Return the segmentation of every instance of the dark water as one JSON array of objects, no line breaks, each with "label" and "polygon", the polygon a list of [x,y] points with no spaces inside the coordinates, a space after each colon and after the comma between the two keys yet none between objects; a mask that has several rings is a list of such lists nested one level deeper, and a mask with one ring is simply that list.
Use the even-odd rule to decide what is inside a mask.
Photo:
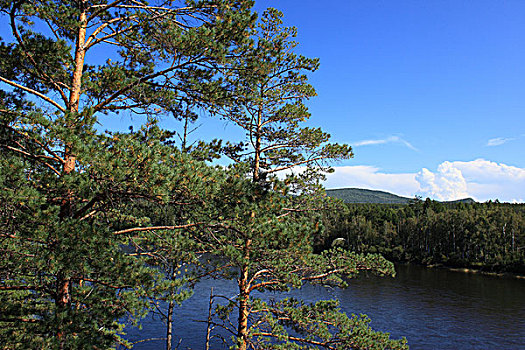
[{"label": "dark water", "polygon": [[[349,289],[341,290],[308,285],[301,290],[291,294],[308,302],[324,299],[338,298],[344,311],[348,313],[367,314],[372,320],[371,325],[374,329],[390,332],[393,338],[406,337],[411,349],[455,349],[525,349],[525,280],[519,279],[471,274],[438,269],[431,269],[410,265],[396,265],[397,274],[395,278],[362,277],[351,281]],[[207,317],[210,288],[214,286],[214,294],[235,295],[236,282],[232,281],[202,281],[195,290],[195,295],[180,307],[175,309],[174,336],[176,345],[178,340],[182,340],[178,349],[203,349],[206,331],[205,324],[193,321]],[[153,319],[147,319],[142,331],[130,330],[127,339],[134,340],[155,337],[164,337],[165,329],[160,321]],[[163,349],[163,341],[152,341],[138,344],[134,348],[144,350]],[[213,349],[222,348],[216,344]],[[278,297],[276,294],[267,297]]]}]

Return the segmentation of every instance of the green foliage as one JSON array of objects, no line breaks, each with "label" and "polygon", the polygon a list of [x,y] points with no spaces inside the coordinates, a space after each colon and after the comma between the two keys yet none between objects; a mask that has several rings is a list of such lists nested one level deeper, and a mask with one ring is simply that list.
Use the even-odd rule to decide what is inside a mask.
[{"label": "green foliage", "polygon": [[[220,265],[212,269],[215,278],[236,278],[240,294],[225,307],[219,305],[216,311],[222,326],[235,335],[236,346],[240,349],[251,347],[265,347],[263,338],[268,338],[269,345],[279,333],[274,329],[268,334],[258,333],[257,328],[265,311],[259,299],[253,297],[253,291],[288,291],[292,288],[300,288],[305,282],[327,284],[342,287],[346,286],[346,278],[354,277],[360,270],[370,270],[379,274],[394,274],[393,265],[378,255],[360,255],[336,249],[317,254],[313,251],[313,242],[320,234],[319,215],[314,213],[330,203],[321,194],[318,180],[329,170],[328,163],[335,160],[349,158],[353,155],[349,146],[329,143],[329,135],[318,128],[303,127],[303,123],[311,116],[303,102],[316,94],[313,87],[307,83],[305,72],[317,70],[318,60],[294,54],[296,29],[282,27],[281,12],[268,8],[250,34],[253,41],[239,47],[240,55],[232,60],[232,67],[225,72],[225,79],[233,86],[229,104],[223,107],[225,115],[246,133],[246,139],[238,144],[228,143],[223,152],[235,162],[229,172],[231,177],[221,189],[221,195],[214,207],[221,220],[211,236],[200,238],[204,248]],[[291,174],[282,182],[274,174],[302,166],[299,176]],[[235,311],[239,312],[234,327],[229,316]],[[304,321],[309,324],[322,321],[313,319]],[[292,343],[301,344],[301,339],[297,338]],[[324,317],[320,312],[316,317]],[[338,311],[332,309],[334,316]]]},{"label": "green foliage", "polygon": [[365,315],[358,316],[354,315],[348,316],[340,310],[338,301],[332,300],[306,304],[302,301],[291,298],[266,303],[260,302],[256,307],[261,313],[258,325],[253,334],[257,348],[266,349],[316,349],[320,348],[337,349],[387,349],[391,350],[398,349],[407,349],[406,339],[398,340],[391,340],[388,333],[376,332],[369,327],[370,319]]},{"label": "green foliage", "polygon": [[[322,231],[318,214],[309,211],[330,204],[319,195],[305,195],[319,189],[318,181],[330,161],[352,157],[350,146],[329,143],[329,136],[320,129],[301,126],[310,115],[303,101],[315,95],[303,72],[316,70],[318,61],[293,54],[295,29],[281,27],[280,13],[269,9],[255,27],[250,1],[225,0],[189,1],[179,7],[172,1],[137,2],[133,1],[27,0],[0,2],[1,18],[10,21],[13,40],[0,42],[0,190],[0,333],[3,349],[47,348],[51,349],[131,347],[123,337],[125,323],[135,323],[159,302],[179,303],[191,295],[191,288],[199,277],[237,278],[240,294],[228,307],[218,307],[219,319],[226,322],[234,309],[239,312],[235,346],[264,344],[275,335],[258,334],[258,318],[269,324],[279,312],[290,315],[289,320],[271,331],[283,337],[288,328],[304,335],[302,339],[282,338],[286,343],[303,344],[301,339],[327,342],[394,347],[388,336],[370,331],[365,318],[347,318],[332,301],[310,306],[290,300],[273,305],[270,313],[262,301],[250,297],[254,290],[286,291],[308,282],[345,287],[346,279],[365,269],[392,276],[394,266],[379,255],[351,253],[337,248],[315,255],[312,244]],[[221,147],[220,140],[192,147],[184,143],[179,151],[173,144],[174,132],[161,130],[156,121],[166,115],[192,122],[199,107],[212,114],[228,112],[229,118],[247,132],[246,143],[228,145],[224,152],[237,162],[227,169],[210,167],[201,161],[212,159]],[[147,122],[138,130],[127,133],[96,130],[101,114],[147,115]],[[299,166],[307,167],[301,174],[279,182],[272,174]],[[100,63],[92,51],[104,49],[108,60]],[[191,264],[191,271],[180,273]]]},{"label": "green foliage", "polygon": [[303,173],[316,178],[322,176],[320,170],[328,171],[328,162],[340,159],[346,159],[353,156],[350,146],[328,143],[330,136],[319,128],[305,127],[304,122],[311,116],[304,102],[317,94],[314,89],[307,81],[306,72],[315,71],[319,65],[319,60],[297,55],[294,51],[298,44],[292,40],[296,35],[296,28],[282,26],[281,13],[274,9],[267,9],[251,33],[253,41],[239,48],[243,54],[233,61],[231,69],[225,73],[225,78],[233,87],[232,103],[226,110],[226,117],[240,127],[246,134],[246,140],[239,143],[229,143],[224,153],[236,162],[245,162],[250,164],[250,173],[257,179],[263,179],[278,172],[300,166],[312,168],[316,170]]},{"label": "green foliage", "polygon": [[[189,106],[215,105],[224,93],[223,85],[216,75],[216,67],[234,47],[245,40],[244,30],[252,21],[249,1],[193,1],[178,5],[170,1],[134,2],[134,1],[0,1],[0,20],[10,22],[13,40],[0,42],[0,148],[0,198],[1,202],[0,255],[0,333],[3,348],[108,348],[119,343],[129,346],[121,337],[123,322],[139,320],[149,306],[147,296],[168,294],[179,302],[190,294],[182,286],[186,280],[167,280],[161,270],[150,267],[152,247],[168,250],[183,246],[189,241],[183,233],[177,242],[164,235],[165,244],[147,228],[154,220],[154,213],[133,211],[139,205],[197,208],[213,188],[212,170],[166,144],[170,135],[156,127],[155,119],[169,112],[179,119]],[[136,133],[99,132],[95,127],[101,114],[119,113],[149,115],[148,123]],[[101,63],[93,53],[102,49],[109,59]],[[176,225],[172,224],[171,235],[177,237]]]},{"label": "green foliage", "polygon": [[[315,234],[319,229],[318,224],[311,216],[300,212],[286,211],[294,205],[294,197],[281,195],[278,187],[284,184],[275,181],[273,190],[264,191],[258,184],[247,180],[242,176],[245,170],[235,169],[240,173],[227,180],[221,189],[222,197],[212,207],[216,208],[221,221],[214,227],[213,234],[199,237],[202,249],[217,259],[210,259],[205,262],[214,278],[237,278],[239,285],[239,296],[226,305],[219,304],[214,312],[220,325],[239,337],[243,335],[238,328],[232,328],[230,315],[235,311],[242,312],[244,306],[248,309],[248,322],[246,330],[246,343],[257,348],[265,348],[280,334],[274,329],[261,333],[261,322],[268,322],[267,305],[251,294],[255,291],[261,292],[272,291],[282,292],[301,287],[305,283],[316,283],[338,287],[347,287],[347,279],[355,276],[361,271],[365,270],[381,275],[394,275],[393,265],[380,256],[372,254],[357,254],[337,248],[318,254],[314,253],[312,241]],[[322,321],[326,314],[320,312],[303,322],[309,325]],[[332,308],[329,314],[335,317],[347,317],[336,308]],[[341,337],[335,329],[329,328],[328,339]],[[288,339],[293,343],[302,344],[302,338],[297,337]],[[289,324],[283,323],[282,332],[287,332]],[[276,304],[272,306],[275,311],[284,304]],[[243,305],[242,295],[246,298]]]},{"label": "green foliage", "polygon": [[479,203],[441,203],[427,199],[426,201],[416,201],[407,206],[396,206],[364,204],[347,204],[347,211],[333,212],[325,217],[330,237],[324,242],[327,247],[336,237],[345,238],[348,248],[361,252],[378,252],[396,261],[411,261],[426,264],[442,264],[450,266],[470,266],[491,271],[510,271],[523,273],[525,264],[525,253],[522,247],[525,237],[525,212],[523,204]]},{"label": "green foliage", "polygon": [[[166,281],[160,270],[149,268],[152,254],[160,255],[162,249],[177,250],[177,246],[187,246],[188,242],[184,235],[155,234],[148,231],[138,237],[134,232],[120,234],[118,230],[151,224],[156,218],[130,214],[126,207],[135,206],[137,201],[164,205],[185,200],[193,204],[185,206],[198,216],[198,207],[205,199],[189,192],[189,188],[195,191],[207,188],[198,194],[205,196],[209,194],[213,170],[203,164],[189,159],[169,146],[163,146],[154,128],[131,134],[114,134],[108,137],[98,136],[93,144],[89,146],[89,164],[84,157],[77,157],[82,171],[69,175],[62,183],[45,171],[41,173],[19,158],[2,156],[1,160],[2,214],[2,258],[0,264],[3,282],[0,286],[2,335],[5,345],[26,348],[30,338],[34,347],[58,347],[56,325],[62,323],[60,330],[66,334],[60,341],[81,348],[86,344],[106,347],[114,344],[122,327],[116,321],[126,316],[141,316],[147,306],[145,297],[170,291],[170,297],[180,301],[190,295],[182,288],[184,280]],[[71,204],[72,218],[61,218],[59,186],[66,186],[76,194]],[[66,279],[70,282],[71,298],[65,310],[55,304],[59,279]],[[123,245],[138,249],[130,251],[122,250]],[[148,249],[148,245],[155,244],[155,250]],[[185,255],[186,262],[192,255]]]}]

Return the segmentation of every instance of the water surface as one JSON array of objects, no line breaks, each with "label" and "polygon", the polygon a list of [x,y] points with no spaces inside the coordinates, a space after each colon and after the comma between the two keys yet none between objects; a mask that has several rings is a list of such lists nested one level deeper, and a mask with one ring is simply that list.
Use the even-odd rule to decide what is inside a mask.
[{"label": "water surface", "polygon": [[[373,329],[390,332],[393,338],[406,337],[411,349],[467,350],[474,349],[525,349],[525,280],[508,277],[501,277],[450,271],[442,269],[431,269],[413,265],[396,265],[397,276],[393,278],[365,276],[350,281],[350,287],[344,290],[307,285],[302,290],[291,292],[292,296],[311,302],[323,299],[339,298],[343,310],[349,314],[367,314],[372,320],[371,325]],[[207,317],[210,288],[214,286],[214,293],[234,296],[236,292],[236,281],[226,281],[204,280],[196,288],[194,296],[175,310],[174,334],[175,344],[181,339],[179,349],[204,349],[206,325],[194,320],[203,320]],[[165,330],[159,319],[145,319],[143,331],[130,330],[128,337],[131,341],[146,338],[164,337]],[[152,341],[137,344],[135,349],[144,350],[163,349],[163,341]],[[213,349],[223,348],[215,342]],[[280,297],[269,294],[267,298]]]}]

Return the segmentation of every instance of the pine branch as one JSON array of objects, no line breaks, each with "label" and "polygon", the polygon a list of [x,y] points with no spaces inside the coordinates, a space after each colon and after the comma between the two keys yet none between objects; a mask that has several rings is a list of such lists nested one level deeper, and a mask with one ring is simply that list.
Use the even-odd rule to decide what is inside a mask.
[{"label": "pine branch", "polygon": [[321,156],[313,158],[309,159],[308,159],[298,162],[293,163],[283,167],[271,169],[266,172],[269,174],[285,170],[298,166],[302,165],[303,164],[307,164],[315,162],[319,160],[322,160],[326,158],[322,156]]},{"label": "pine branch", "polygon": [[111,3],[102,5],[92,5],[91,8],[99,8],[91,14],[87,19],[87,22],[89,22],[98,16],[103,12],[118,5],[120,3],[126,0],[116,0]]},{"label": "pine branch", "polygon": [[71,278],[74,280],[85,281],[93,283],[98,284],[114,289],[123,289],[130,288],[133,286],[127,285],[116,285],[103,281],[96,279],[88,278],[81,276],[83,277],[79,277]]},{"label": "pine branch", "polygon": [[[291,336],[287,335],[286,338],[288,340],[294,341],[307,344],[318,346],[320,346],[326,349],[331,349],[335,350],[336,348],[332,346],[329,345],[329,342],[321,342],[313,340]],[[255,333],[252,333],[252,336],[264,336],[268,337],[279,338],[279,339],[283,336],[279,335],[276,335],[272,333],[264,332],[259,332]]]},{"label": "pine branch", "polygon": [[167,226],[161,226],[141,227],[137,227],[113,232],[114,235],[118,235],[123,234],[135,232],[149,231],[162,230],[172,230],[183,229],[198,226],[203,224],[201,221],[197,223],[183,225]]},{"label": "pine branch", "polygon": [[10,318],[0,317],[0,322],[13,323],[21,322],[28,323],[38,323],[42,321],[36,319],[22,318]]},{"label": "pine branch", "polygon": [[[67,106],[68,100],[64,92],[61,88],[58,83],[57,83],[49,76],[42,71],[39,67],[39,64],[35,60],[32,55],[28,53],[22,38],[19,33],[16,27],[15,18],[15,12],[19,5],[20,6],[21,2],[14,5],[11,11],[10,16],[10,24],[12,32],[20,46],[25,57],[29,59],[35,68],[42,78],[52,84],[59,93],[63,101]],[[62,83],[65,87],[69,89],[66,85]]]},{"label": "pine branch", "polygon": [[182,64],[171,66],[171,67],[149,75],[143,77],[132,83],[131,83],[117,91],[103,101],[94,106],[93,109],[95,112],[104,109],[107,104],[111,103],[119,96],[125,92],[130,90],[134,87],[148,80],[153,79],[157,77],[188,65],[195,63],[197,61],[188,61]]},{"label": "pine branch", "polygon": [[49,158],[45,156],[34,155],[22,150],[6,145],[0,145],[1,146],[6,148],[10,150],[21,154],[25,156],[36,160],[46,166],[53,171],[56,175],[60,176],[61,174],[58,170],[48,163],[42,160],[41,158]]},{"label": "pine branch", "polygon": [[36,96],[49,103],[58,109],[62,112],[66,112],[65,108],[61,106],[56,102],[47,96],[37,91],[24,86],[19,84],[15,82],[0,76],[0,81],[1,81],[16,88],[20,89]]},{"label": "pine branch", "polygon": [[42,289],[42,287],[36,286],[0,286],[0,291],[7,290],[20,290],[18,291],[24,290],[37,291]]},{"label": "pine branch", "polygon": [[[21,131],[13,127],[6,125],[3,126],[11,130],[21,136],[33,142],[34,142],[47,152],[53,156],[46,159],[52,159],[57,161],[63,164],[65,163],[64,159],[60,157],[57,153],[51,150],[50,148],[39,141],[37,139],[30,137],[28,133],[24,133]],[[2,111],[0,108],[0,112]]]},{"label": "pine branch", "polygon": [[100,42],[104,42],[120,34],[122,34],[135,28],[139,26],[139,24],[131,25],[125,28],[118,31],[114,31],[114,32],[103,37],[97,39],[97,35],[101,33],[105,28],[114,23],[125,20],[132,20],[138,17],[138,15],[133,16],[125,17],[120,17],[114,18],[104,23],[97,28],[88,38],[85,43],[85,50],[88,51],[92,47]]}]

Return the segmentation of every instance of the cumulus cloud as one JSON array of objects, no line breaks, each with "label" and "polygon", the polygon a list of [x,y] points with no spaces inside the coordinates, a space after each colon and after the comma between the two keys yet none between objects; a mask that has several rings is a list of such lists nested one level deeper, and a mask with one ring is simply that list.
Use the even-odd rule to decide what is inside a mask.
[{"label": "cumulus cloud", "polygon": [[354,147],[366,146],[373,145],[377,145],[389,143],[400,143],[411,149],[415,151],[417,151],[417,149],[411,144],[407,141],[403,139],[398,136],[389,136],[389,137],[382,139],[375,139],[363,140],[355,142],[349,143]]},{"label": "cumulus cloud", "polygon": [[370,166],[351,166],[335,167],[335,172],[328,175],[325,187],[330,188],[338,188],[353,187],[388,191],[400,195],[410,197],[417,195],[439,200],[454,200],[469,197],[482,202],[490,199],[511,202],[525,202],[525,169],[481,159],[471,161],[446,161],[440,164],[435,171],[424,168],[416,173],[406,173],[398,174],[382,172],[379,168]]},{"label": "cumulus cloud", "polygon": [[425,197],[434,198],[438,200],[453,200],[465,198],[469,196],[467,189],[467,183],[461,171],[453,165],[453,163],[446,161],[438,166],[437,172],[433,173],[424,167],[416,176],[416,180],[419,182],[420,188],[419,192]]},{"label": "cumulus cloud", "polygon": [[486,181],[493,181],[504,178],[509,181],[514,182],[518,181],[519,182],[525,180],[525,169],[500,163],[490,161],[482,159],[479,159],[467,162],[463,161],[456,161],[452,163],[454,167],[460,169],[465,176],[470,179],[478,179]]},{"label": "cumulus cloud", "polygon": [[500,163],[498,163],[482,159],[476,160],[467,162],[461,161],[452,162],[453,166],[461,171],[468,185],[468,191],[472,197],[482,201],[490,199],[497,199],[510,202],[525,202],[525,169]]}]

